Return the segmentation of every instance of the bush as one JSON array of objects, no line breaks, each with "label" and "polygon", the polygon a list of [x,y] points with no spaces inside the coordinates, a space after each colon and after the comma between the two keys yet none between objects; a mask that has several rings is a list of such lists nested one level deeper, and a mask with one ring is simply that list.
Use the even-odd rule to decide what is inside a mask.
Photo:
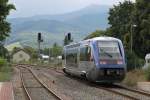
[{"label": "bush", "polygon": [[141,69],[135,69],[137,70],[133,70],[127,73],[125,78],[122,83],[125,84],[129,86],[136,86],[137,84],[137,82],[141,82],[147,80],[145,78],[144,71]]},{"label": "bush", "polygon": [[7,63],[7,61],[5,59],[1,58],[0,59],[0,67],[2,67],[6,65]]},{"label": "bush", "polygon": [[147,69],[146,67],[145,74],[145,76],[148,81],[150,81],[150,67],[149,65]]},{"label": "bush", "polygon": [[136,68],[141,68],[144,64],[144,60],[140,58],[133,52],[132,53],[129,51],[126,52],[127,62],[127,69],[128,71],[132,70]]}]

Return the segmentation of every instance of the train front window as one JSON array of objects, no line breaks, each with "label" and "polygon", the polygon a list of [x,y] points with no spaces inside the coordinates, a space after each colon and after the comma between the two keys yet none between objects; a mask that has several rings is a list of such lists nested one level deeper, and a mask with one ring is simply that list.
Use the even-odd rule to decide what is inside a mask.
[{"label": "train front window", "polygon": [[112,41],[102,41],[98,42],[99,53],[100,59],[121,59],[121,54],[118,42]]}]

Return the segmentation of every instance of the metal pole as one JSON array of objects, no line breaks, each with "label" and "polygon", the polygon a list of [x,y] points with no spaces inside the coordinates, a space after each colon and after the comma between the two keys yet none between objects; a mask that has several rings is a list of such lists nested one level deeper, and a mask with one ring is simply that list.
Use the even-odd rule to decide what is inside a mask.
[{"label": "metal pole", "polygon": [[50,47],[49,49],[49,64],[50,62]]},{"label": "metal pole", "polygon": [[131,31],[130,29],[131,33],[131,40],[130,38],[131,42],[130,40],[131,45],[129,46],[131,46],[130,49],[132,54],[132,50],[133,40],[132,31],[133,29],[131,24]]},{"label": "metal pole", "polygon": [[38,55],[40,58],[40,41],[38,39]]}]

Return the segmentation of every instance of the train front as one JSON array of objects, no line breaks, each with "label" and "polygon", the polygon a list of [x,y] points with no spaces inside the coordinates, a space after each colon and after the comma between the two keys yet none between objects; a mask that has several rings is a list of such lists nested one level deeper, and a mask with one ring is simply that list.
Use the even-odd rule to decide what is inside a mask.
[{"label": "train front", "polygon": [[124,79],[126,71],[126,66],[124,52],[123,46],[121,41],[117,40],[119,41],[98,41],[97,44],[98,55],[97,58],[98,56],[97,63],[98,61],[97,69],[99,69],[98,74],[99,74],[98,77],[97,81],[103,82],[107,82],[111,83],[118,82],[122,81]]}]

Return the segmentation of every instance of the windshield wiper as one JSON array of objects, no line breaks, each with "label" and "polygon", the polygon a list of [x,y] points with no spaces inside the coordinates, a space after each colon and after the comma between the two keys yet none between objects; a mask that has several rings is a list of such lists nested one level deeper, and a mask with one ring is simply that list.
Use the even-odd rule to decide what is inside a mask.
[{"label": "windshield wiper", "polygon": [[112,58],[112,55],[100,48],[101,51],[108,56]]}]

